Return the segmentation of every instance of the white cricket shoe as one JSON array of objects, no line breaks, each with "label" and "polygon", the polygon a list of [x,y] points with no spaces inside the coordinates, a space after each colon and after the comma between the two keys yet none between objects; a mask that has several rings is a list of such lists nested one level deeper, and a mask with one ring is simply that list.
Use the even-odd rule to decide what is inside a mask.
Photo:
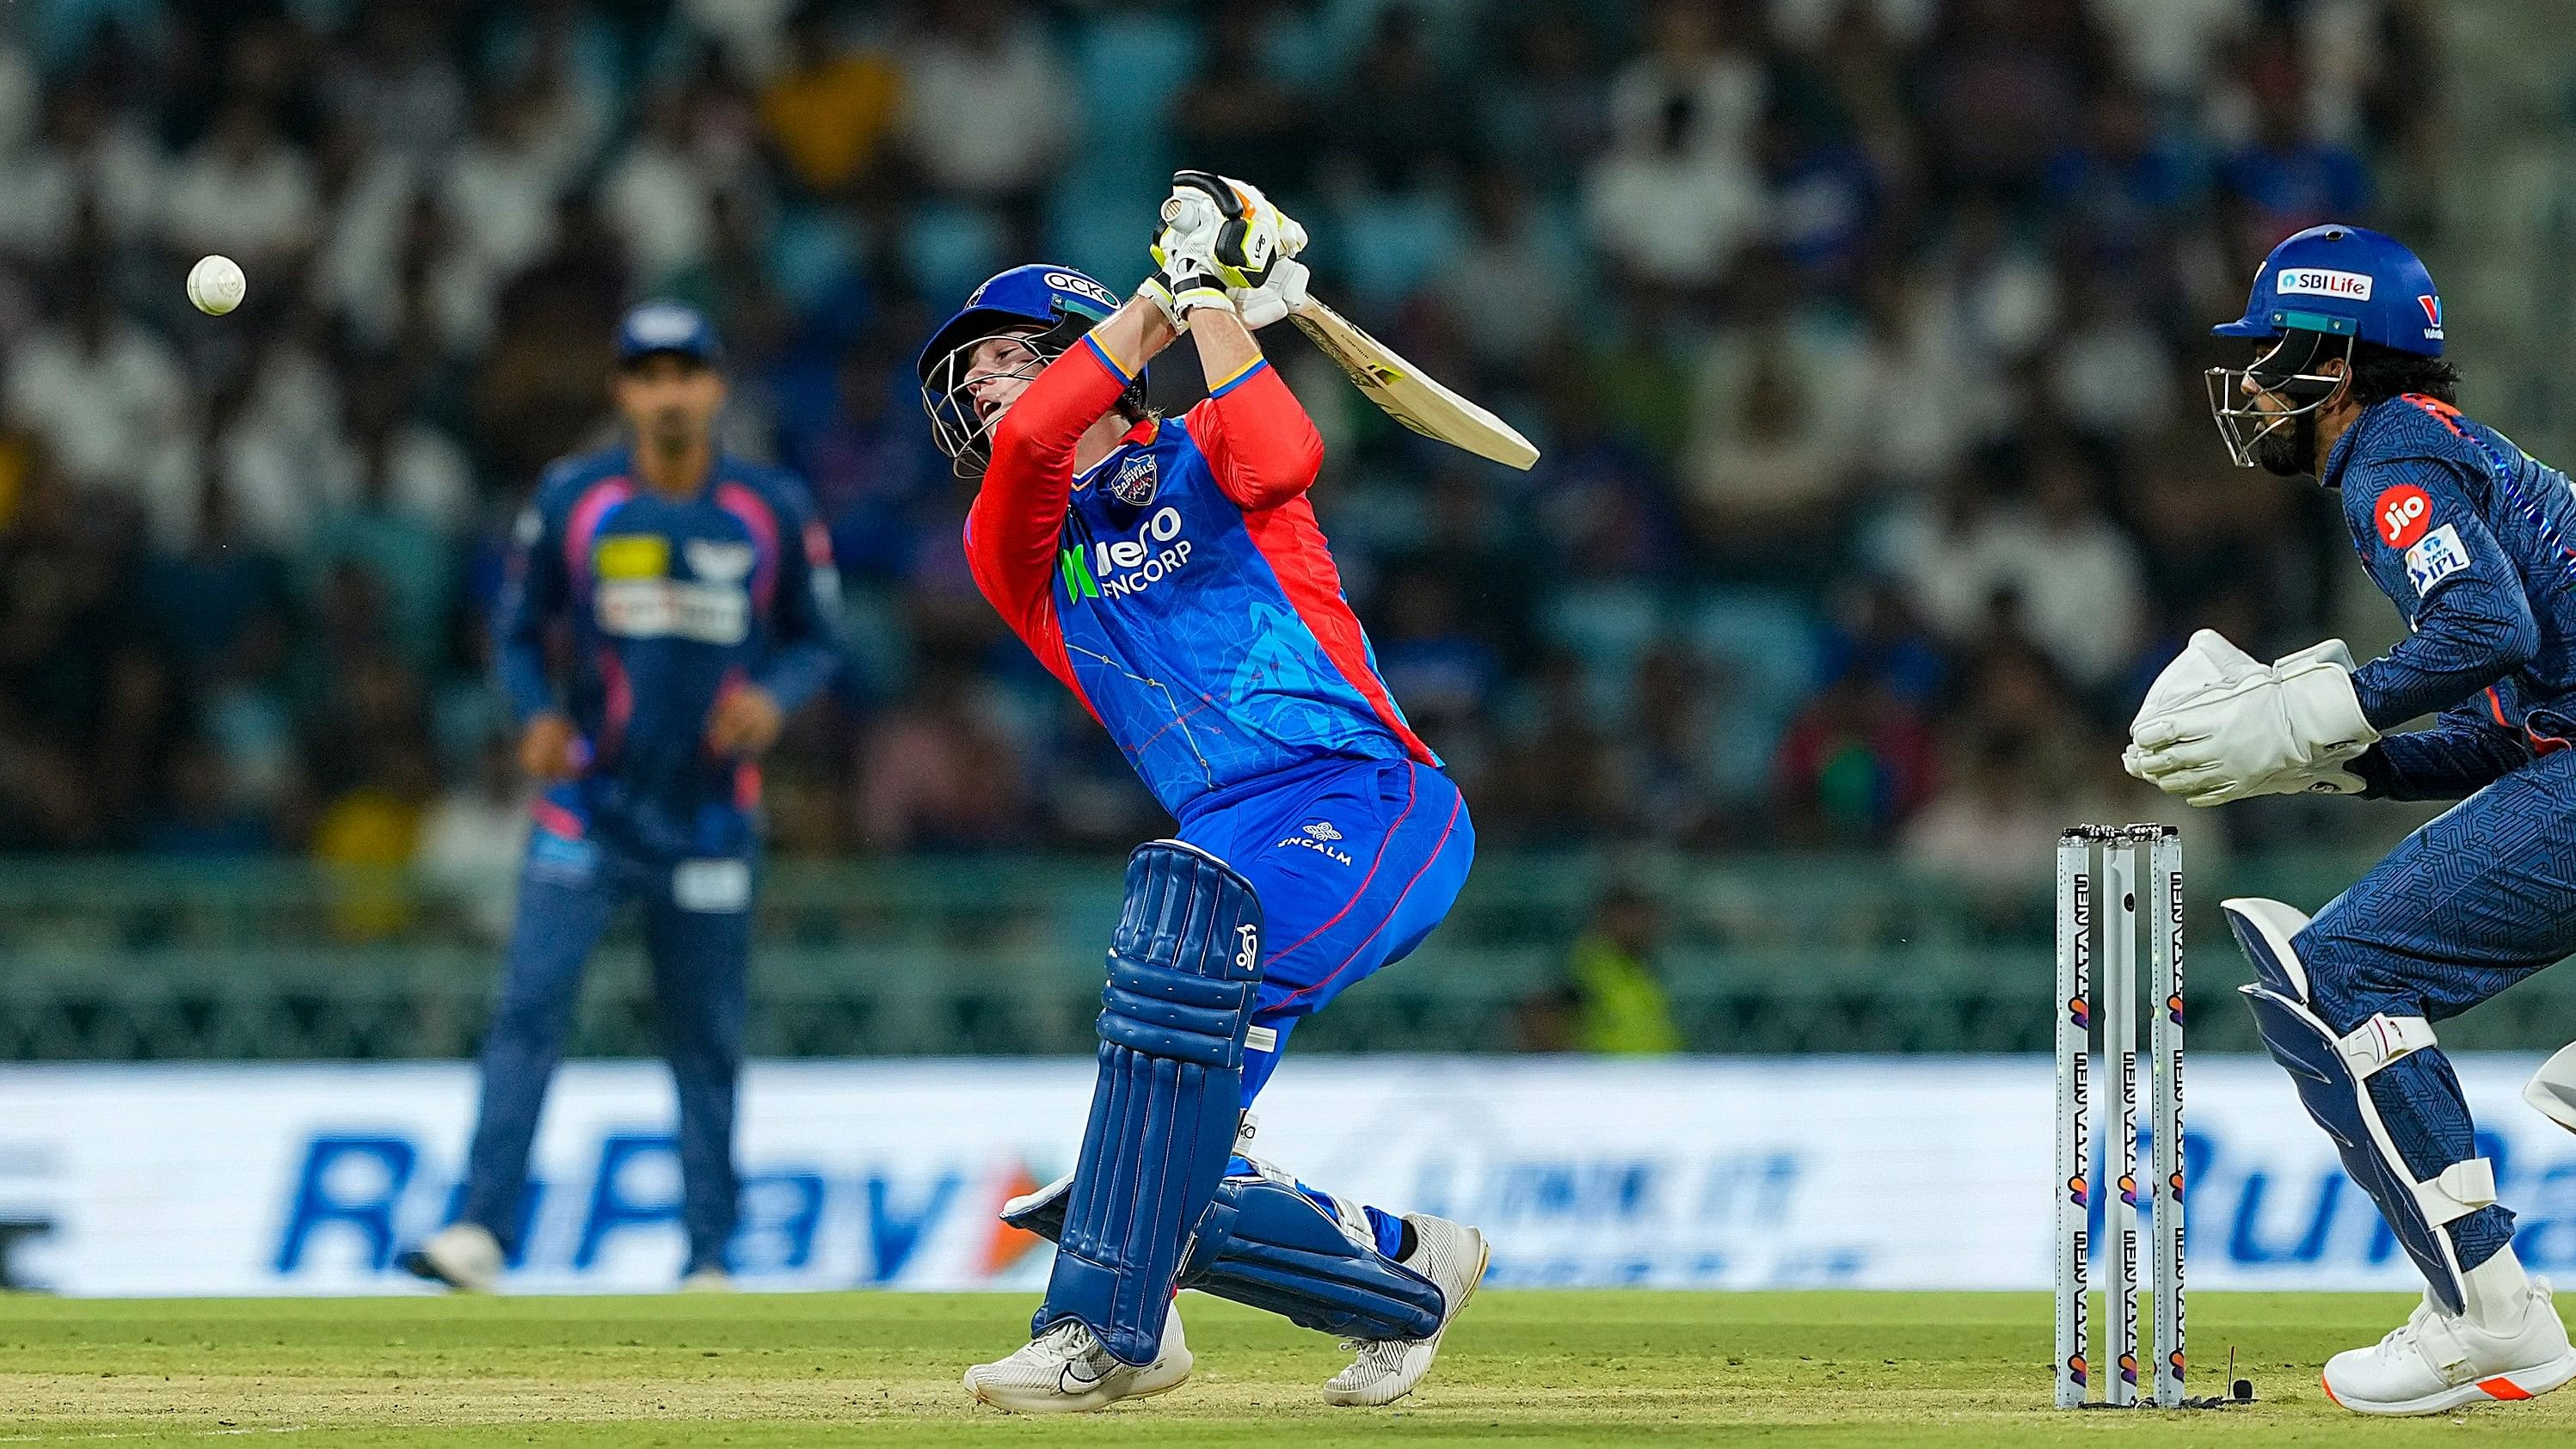
[{"label": "white cricket shoe", "polygon": [[458,1221],[433,1234],[402,1258],[400,1265],[415,1275],[465,1292],[488,1293],[495,1291],[504,1265],[502,1249],[493,1234],[480,1224]]},{"label": "white cricket shoe", "polygon": [[2321,1379],[2329,1398],[2346,1409],[2373,1415],[2426,1415],[2478,1403],[2530,1399],[2576,1379],[2576,1352],[2555,1309],[2547,1279],[2534,1278],[2520,1329],[2509,1335],[2490,1333],[2468,1319],[2443,1313],[2428,1299],[2376,1346],[2339,1353],[2326,1363]]},{"label": "white cricket shoe", "polygon": [[1430,1369],[1446,1331],[1470,1302],[1490,1263],[1490,1245],[1476,1228],[1434,1217],[1408,1214],[1403,1217],[1416,1233],[1415,1251],[1400,1262],[1429,1279],[1443,1293],[1444,1311],[1439,1327],[1427,1338],[1415,1340],[1344,1341],[1344,1348],[1357,1350],[1357,1358],[1323,1387],[1324,1401],[1337,1406],[1384,1406],[1410,1394]]},{"label": "white cricket shoe", "polygon": [[969,1367],[963,1382],[977,1400],[1014,1413],[1088,1412],[1121,1400],[1149,1397],[1176,1389],[1189,1375],[1193,1362],[1175,1304],[1168,1312],[1156,1361],[1143,1367],[1124,1364],[1106,1351],[1087,1327],[1072,1319],[1060,1324],[1001,1361]]}]

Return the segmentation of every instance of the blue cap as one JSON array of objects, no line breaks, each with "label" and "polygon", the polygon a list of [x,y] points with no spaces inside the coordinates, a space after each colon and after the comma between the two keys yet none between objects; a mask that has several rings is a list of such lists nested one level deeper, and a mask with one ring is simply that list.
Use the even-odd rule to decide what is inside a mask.
[{"label": "blue cap", "polygon": [[2426,267],[2411,251],[2387,235],[2358,227],[2330,224],[2304,230],[2277,244],[2258,270],[2243,318],[2211,329],[2219,337],[2267,339],[2295,329],[2346,337],[2411,354],[2433,357],[2443,353],[2442,305]]},{"label": "blue cap", "polygon": [[926,385],[942,359],[961,344],[1011,327],[1031,327],[1047,332],[1070,322],[1064,341],[1093,324],[1106,319],[1121,306],[1119,298],[1095,279],[1069,267],[1034,263],[1004,271],[982,283],[966,300],[965,306],[931,335],[917,361],[917,370]]},{"label": "blue cap", "polygon": [[625,368],[650,355],[669,353],[685,357],[703,365],[714,366],[721,360],[721,344],[709,320],[697,309],[677,302],[658,300],[641,303],[626,314],[618,329],[616,346],[619,365]]}]

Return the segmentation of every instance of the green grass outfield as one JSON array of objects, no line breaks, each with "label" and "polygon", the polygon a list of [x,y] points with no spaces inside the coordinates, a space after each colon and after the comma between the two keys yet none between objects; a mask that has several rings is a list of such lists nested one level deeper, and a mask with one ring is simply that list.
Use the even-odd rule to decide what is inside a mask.
[{"label": "green grass outfield", "polygon": [[1494,1292],[1479,1297],[1419,1393],[1393,1410],[1328,1409],[1315,1390],[1343,1361],[1327,1339],[1195,1294],[1183,1300],[1199,1371],[1174,1394],[1084,1418],[1014,1419],[969,1404],[957,1382],[965,1364],[1011,1347],[1025,1331],[1026,1300],[1012,1296],[794,1295],[472,1299],[77,1301],[0,1296],[0,1443],[680,1446],[1118,1444],[1215,1446],[1413,1444],[2177,1445],[2576,1444],[2576,1392],[2421,1421],[2362,1421],[2325,1401],[2314,1372],[2329,1352],[2374,1340],[2410,1307],[2392,1296],[2199,1294],[2192,1301],[2192,1341],[2204,1391],[2215,1389],[2231,1344],[2262,1401],[2226,1411],[2061,1414],[2048,1409],[2049,1304],[2031,1294]]}]

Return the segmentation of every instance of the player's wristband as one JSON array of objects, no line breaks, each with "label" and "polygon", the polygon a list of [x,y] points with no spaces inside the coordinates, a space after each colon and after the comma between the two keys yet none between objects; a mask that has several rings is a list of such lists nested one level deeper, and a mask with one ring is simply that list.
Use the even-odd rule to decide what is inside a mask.
[{"label": "player's wristband", "polygon": [[1150,276],[1140,286],[1138,294],[1153,302],[1176,332],[1187,331],[1189,314],[1200,309],[1215,308],[1232,313],[1238,310],[1217,280],[1203,273],[1192,271],[1176,277]]},{"label": "player's wristband", "polygon": [[1163,315],[1175,332],[1186,331],[1186,316],[1172,291],[1159,276],[1148,276],[1140,286],[1137,295],[1151,302]]}]

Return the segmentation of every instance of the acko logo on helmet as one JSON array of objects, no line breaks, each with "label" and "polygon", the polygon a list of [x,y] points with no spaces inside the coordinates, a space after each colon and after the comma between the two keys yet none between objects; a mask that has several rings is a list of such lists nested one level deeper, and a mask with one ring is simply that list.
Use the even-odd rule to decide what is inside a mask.
[{"label": "acko logo on helmet", "polygon": [[1044,275],[1045,284],[1054,289],[1073,292],[1114,309],[1119,305],[1118,299],[1104,287],[1088,278],[1062,271],[1050,271]]}]

